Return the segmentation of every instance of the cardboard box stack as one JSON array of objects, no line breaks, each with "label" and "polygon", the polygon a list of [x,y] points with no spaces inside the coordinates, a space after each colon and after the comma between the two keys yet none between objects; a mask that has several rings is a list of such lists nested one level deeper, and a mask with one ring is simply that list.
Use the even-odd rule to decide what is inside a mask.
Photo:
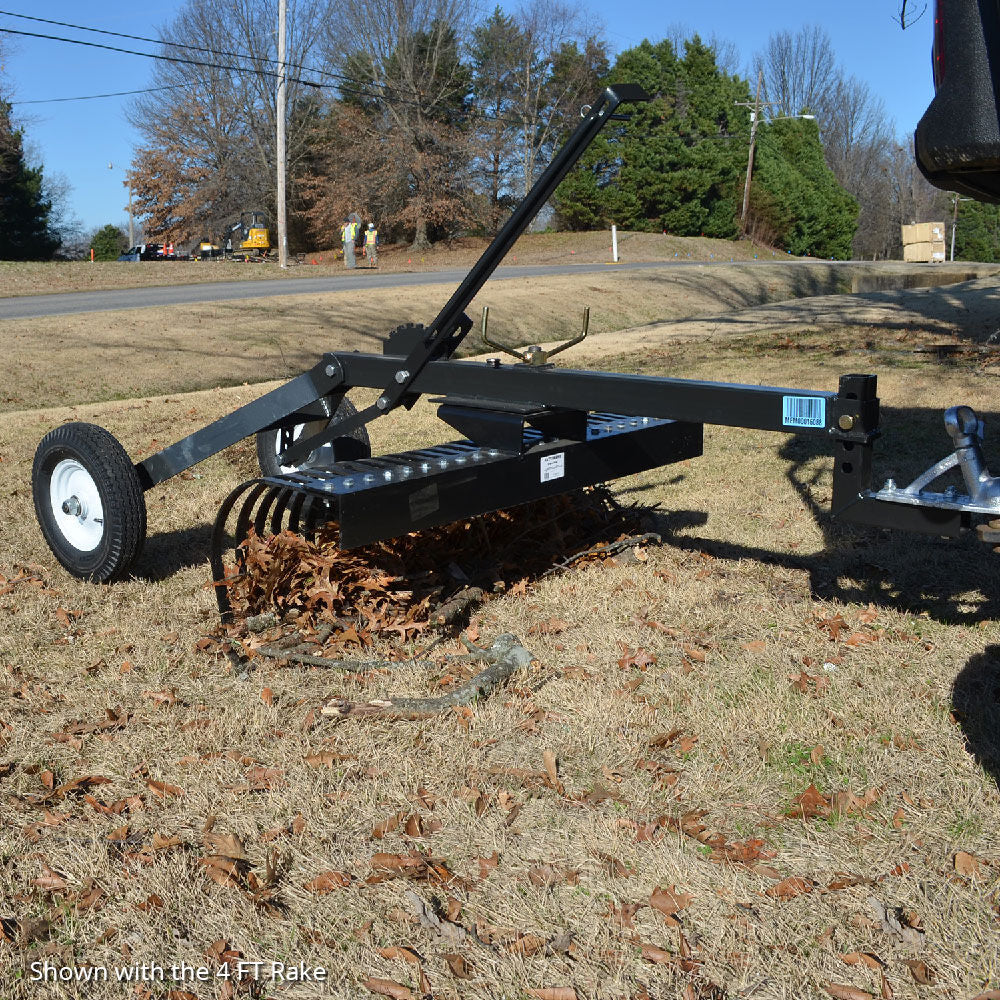
[{"label": "cardboard box stack", "polygon": [[946,261],[945,236],[945,225],[942,221],[902,225],[903,260],[907,262],[942,262]]}]

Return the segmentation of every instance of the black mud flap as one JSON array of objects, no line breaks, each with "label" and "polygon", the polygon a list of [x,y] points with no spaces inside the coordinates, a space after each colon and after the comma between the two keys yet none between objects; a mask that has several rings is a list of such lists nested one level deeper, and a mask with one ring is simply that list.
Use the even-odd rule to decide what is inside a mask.
[{"label": "black mud flap", "polygon": [[1000,202],[1000,117],[998,113],[998,94],[1000,90],[1000,3],[996,0],[939,0],[935,5],[934,43],[932,57],[936,94],[915,131],[915,153],[918,166],[930,183],[942,189],[955,191],[981,201]]}]

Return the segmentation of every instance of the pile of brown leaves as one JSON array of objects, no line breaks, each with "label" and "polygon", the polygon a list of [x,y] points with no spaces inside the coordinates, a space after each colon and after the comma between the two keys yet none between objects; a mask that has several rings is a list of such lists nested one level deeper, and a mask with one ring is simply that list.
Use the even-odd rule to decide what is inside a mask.
[{"label": "pile of brown leaves", "polygon": [[347,551],[338,548],[336,524],[324,526],[313,541],[288,531],[263,539],[252,533],[241,547],[243,571],[229,583],[232,607],[245,617],[271,611],[283,619],[294,619],[299,629],[325,629],[330,643],[370,645],[374,638],[411,639],[433,624],[446,624],[452,617],[440,613],[455,601],[473,604],[505,591],[524,592],[531,581],[556,568],[612,554],[622,547],[617,545],[635,525],[633,513],[623,510],[603,488],[554,497]]}]

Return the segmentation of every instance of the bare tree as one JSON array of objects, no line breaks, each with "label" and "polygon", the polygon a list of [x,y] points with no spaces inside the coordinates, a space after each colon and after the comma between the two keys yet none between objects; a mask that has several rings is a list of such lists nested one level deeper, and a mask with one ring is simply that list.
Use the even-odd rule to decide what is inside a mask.
[{"label": "bare tree", "polygon": [[822,135],[826,160],[840,184],[854,196],[860,207],[859,223],[854,242],[854,254],[861,257],[885,257],[898,241],[898,226],[886,215],[887,198],[883,187],[887,174],[887,151],[895,142],[894,131],[882,101],[872,96],[867,86],[853,77],[837,79],[826,99],[821,121]]},{"label": "bare tree", "polygon": [[463,218],[461,174],[468,159],[463,126],[471,82],[469,72],[459,57],[459,40],[465,37],[470,22],[469,7],[463,0],[340,0],[336,21],[332,23],[326,39],[328,59],[345,78],[341,90],[345,102],[363,110],[366,123],[365,141],[402,155],[404,162],[385,166],[404,166],[408,195],[394,220],[409,225],[415,249],[428,246],[431,225],[453,226]]},{"label": "bare tree", "polygon": [[[174,21],[161,31],[164,55],[194,60],[199,66],[165,61],[157,64],[157,85],[174,88],[137,98],[127,117],[142,137],[129,177],[148,233],[179,241],[202,235],[221,235],[226,225],[245,210],[262,208],[273,212],[275,206],[276,60],[277,0],[190,0]],[[313,90],[304,81],[317,81],[318,74],[311,69],[321,25],[329,19],[326,0],[300,0],[290,6],[288,60],[290,64],[287,105],[293,109],[288,125],[287,144],[290,177],[304,153],[309,132]]]},{"label": "bare tree", "polygon": [[[736,44],[713,33],[707,39],[701,38],[701,40],[713,54],[716,65],[720,71],[730,76],[746,75],[742,56]],[[682,57],[685,50],[685,43],[700,35],[693,29],[683,22],[674,22],[667,26],[663,39],[669,41],[678,55]]]},{"label": "bare tree", "polygon": [[527,193],[544,163],[552,146],[567,131],[567,122],[577,119],[582,103],[593,96],[597,77],[608,68],[605,45],[596,35],[588,33],[589,26],[578,8],[553,0],[531,0],[515,14],[526,47],[520,61],[517,113],[522,120],[521,141],[521,169],[523,193]]},{"label": "bare tree", "polygon": [[763,53],[755,58],[755,71],[762,71],[766,102],[778,102],[782,114],[793,115],[804,112],[819,113],[825,109],[831,92],[836,86],[840,76],[829,37],[821,26],[802,27],[796,34],[785,31],[772,34]]}]

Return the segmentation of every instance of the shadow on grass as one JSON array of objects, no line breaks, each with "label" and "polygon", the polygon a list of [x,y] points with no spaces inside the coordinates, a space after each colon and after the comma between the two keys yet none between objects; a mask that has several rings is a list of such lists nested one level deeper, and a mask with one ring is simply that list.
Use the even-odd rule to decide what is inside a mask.
[{"label": "shadow on grass", "polygon": [[983,652],[972,657],[957,676],[953,685],[952,700],[957,718],[965,736],[968,750],[982,767],[1000,784],[1000,645],[989,645]]},{"label": "shadow on grass", "polygon": [[[655,516],[656,526],[668,544],[732,560],[749,559],[808,572],[814,595],[856,603],[881,605],[916,614],[925,613],[944,623],[973,625],[986,618],[1000,618],[1000,557],[970,533],[957,540],[851,524],[833,517],[829,510],[833,452],[827,441],[809,437],[792,437],[779,446],[778,455],[789,463],[786,477],[824,534],[824,551],[802,555],[765,549],[734,541],[705,538],[686,533],[708,521],[706,513],[682,510]],[[951,440],[944,431],[942,411],[936,409],[882,407],[883,437],[876,443],[873,484],[877,489],[889,475],[904,485],[952,450]],[[982,412],[988,428],[1000,428],[1000,415]],[[938,483],[962,485],[957,470]],[[987,460],[997,441],[987,433]],[[993,470],[1000,468],[1000,459],[993,457]],[[784,488],[776,481],[774,491]]]},{"label": "shadow on grass", "polygon": [[208,560],[212,530],[212,524],[200,524],[191,528],[154,534],[148,537],[132,575],[137,580],[152,582],[163,580],[188,567],[204,564],[207,583],[209,574]]}]

